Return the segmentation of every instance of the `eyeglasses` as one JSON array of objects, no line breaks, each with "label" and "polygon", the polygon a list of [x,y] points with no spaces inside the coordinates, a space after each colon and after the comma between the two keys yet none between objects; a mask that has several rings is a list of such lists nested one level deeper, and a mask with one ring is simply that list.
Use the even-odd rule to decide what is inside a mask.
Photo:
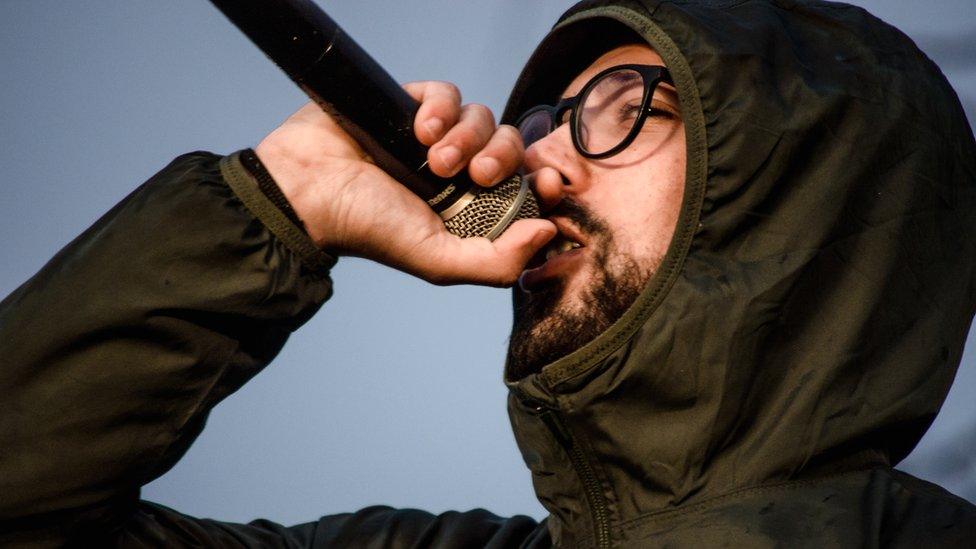
[{"label": "eyeglasses", "polygon": [[662,82],[673,84],[668,70],[663,66],[627,64],[608,68],[587,82],[578,95],[560,100],[555,106],[541,105],[532,108],[520,117],[516,125],[521,134],[525,148],[548,135],[566,120],[565,116],[568,111],[572,141],[577,151],[586,158],[596,159],[609,157],[621,151],[633,142],[640,132],[648,115],[652,113],[651,102],[657,85]]}]

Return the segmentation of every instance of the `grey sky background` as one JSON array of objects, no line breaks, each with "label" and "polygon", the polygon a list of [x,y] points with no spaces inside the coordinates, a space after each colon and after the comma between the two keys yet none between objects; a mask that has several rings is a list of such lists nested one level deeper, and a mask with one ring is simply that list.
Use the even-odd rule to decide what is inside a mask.
[{"label": "grey sky background", "polygon": [[[345,257],[334,270],[335,296],[289,343],[275,362],[247,386],[216,408],[203,435],[176,468],[145,488],[142,496],[193,515],[241,522],[261,517],[292,524],[377,503],[437,511],[483,507],[502,515],[521,513],[544,517],[508,427],[501,371],[510,319],[508,291],[471,287],[438,288],[375,264]],[[0,295],[6,295],[39,269],[52,255],[130,191],[180,153],[202,149],[226,154],[253,145],[305,101],[301,93],[205,0],[88,0],[0,0],[0,186]],[[573,2],[536,0],[450,1],[319,0],[320,4],[398,80],[444,79],[458,83],[468,101],[485,103],[498,113],[525,59],[559,14]],[[941,65],[962,99],[971,122],[976,115],[976,4],[971,0],[880,0],[855,2],[906,32]],[[949,400],[927,436],[902,467],[976,502],[976,356],[970,343]]]}]

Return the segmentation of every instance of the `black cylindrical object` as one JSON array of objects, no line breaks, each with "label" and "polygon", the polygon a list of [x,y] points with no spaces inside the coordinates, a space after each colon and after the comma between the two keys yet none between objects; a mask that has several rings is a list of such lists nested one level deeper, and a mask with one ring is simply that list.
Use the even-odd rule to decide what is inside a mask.
[{"label": "black cylindrical object", "polygon": [[463,171],[451,178],[441,178],[430,172],[426,162],[427,148],[414,136],[413,123],[419,104],[404,91],[396,81],[326,14],[310,0],[210,0],[346,131],[354,138],[382,169],[425,201],[444,218],[449,230],[461,236],[497,236],[513,219],[539,216],[534,197],[517,177],[483,192]]}]

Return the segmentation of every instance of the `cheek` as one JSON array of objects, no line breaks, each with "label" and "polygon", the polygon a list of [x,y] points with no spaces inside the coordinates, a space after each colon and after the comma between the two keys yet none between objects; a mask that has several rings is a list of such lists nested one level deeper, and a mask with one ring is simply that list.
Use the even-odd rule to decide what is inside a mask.
[{"label": "cheek", "polygon": [[644,220],[647,226],[655,244],[654,248],[659,256],[665,253],[675,230],[683,201],[686,164],[686,158],[683,135],[682,139],[669,149],[667,154],[661,156],[657,174],[652,178],[653,183],[649,191],[650,204],[648,211],[652,213]]},{"label": "cheek", "polygon": [[682,154],[656,155],[655,161],[618,179],[619,188],[612,198],[612,213],[606,216],[612,226],[617,245],[624,251],[638,257],[659,258],[665,254],[676,227],[683,197],[685,166],[683,150]]}]

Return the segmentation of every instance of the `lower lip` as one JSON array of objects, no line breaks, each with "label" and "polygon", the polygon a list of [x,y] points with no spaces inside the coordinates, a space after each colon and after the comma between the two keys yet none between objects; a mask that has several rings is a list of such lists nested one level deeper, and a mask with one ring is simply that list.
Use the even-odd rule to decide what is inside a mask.
[{"label": "lower lip", "polygon": [[521,275],[519,281],[521,287],[524,291],[531,292],[543,286],[548,282],[565,274],[570,271],[574,270],[576,265],[582,258],[585,248],[577,248],[562,253],[551,258],[539,267],[524,271]]}]

